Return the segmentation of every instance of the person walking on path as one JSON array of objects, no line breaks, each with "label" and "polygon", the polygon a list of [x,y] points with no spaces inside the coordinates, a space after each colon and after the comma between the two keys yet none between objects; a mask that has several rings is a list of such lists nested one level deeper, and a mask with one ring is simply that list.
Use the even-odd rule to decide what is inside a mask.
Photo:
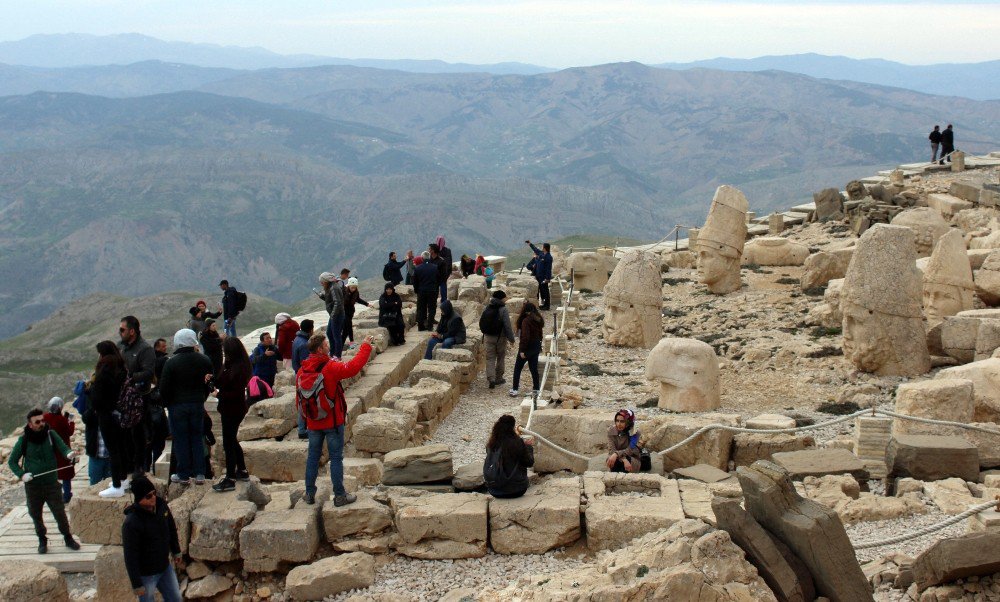
[{"label": "person walking on path", "polygon": [[527,468],[534,466],[533,439],[523,440],[520,435],[520,429],[515,426],[515,420],[512,415],[505,414],[499,418],[492,428],[491,435],[487,443],[487,456],[484,462],[483,473],[488,492],[495,498],[516,498],[522,496],[529,487]]},{"label": "person walking on path", "polygon": [[291,317],[288,313],[282,312],[275,315],[276,333],[276,345],[285,370],[291,368],[291,361],[294,342],[295,337],[300,327],[299,323]]},{"label": "person walking on path", "polygon": [[38,554],[47,554],[47,531],[43,519],[43,506],[47,505],[55,519],[66,546],[73,550],[79,550],[80,546],[72,536],[57,475],[57,458],[61,456],[71,463],[76,456],[58,435],[54,434],[45,423],[41,409],[33,409],[27,413],[27,422],[22,435],[16,442],[8,458],[8,466],[15,476],[24,483],[27,509],[39,541]]},{"label": "person walking on path", "polygon": [[171,482],[189,485],[191,477],[195,476],[195,484],[202,485],[205,480],[206,469],[203,443],[205,438],[204,427],[205,410],[204,405],[208,395],[213,374],[212,362],[204,355],[197,351],[197,341],[191,329],[180,329],[174,336],[174,353],[165,365],[159,386],[163,403],[169,410],[169,420],[173,441],[171,457],[176,459],[176,472],[170,476]]},{"label": "person walking on path", "polygon": [[239,427],[248,410],[247,397],[247,385],[251,377],[251,361],[242,342],[238,338],[230,337],[224,341],[225,361],[222,371],[216,379],[218,410],[221,417],[222,435],[222,443],[225,454],[226,468],[225,476],[212,488],[218,493],[235,489],[235,480],[245,481],[249,479],[249,474],[246,468],[243,451],[237,436]]},{"label": "person walking on path", "polygon": [[88,397],[97,416],[101,436],[107,449],[111,472],[112,485],[98,493],[101,498],[116,498],[124,496],[128,483],[129,472],[125,455],[123,429],[119,426],[117,404],[127,376],[124,359],[116,345],[110,341],[102,341],[95,346],[99,355]]},{"label": "person walking on path", "polygon": [[437,265],[430,261],[430,252],[423,252],[425,254],[414,259],[415,269],[413,280],[413,285],[417,298],[417,311],[416,320],[419,331],[427,331],[432,329],[436,312],[436,306],[438,301],[439,285],[439,271]]},{"label": "person walking on path", "polygon": [[356,311],[356,304],[359,303],[367,307],[371,307],[369,303],[361,298],[358,287],[359,283],[356,277],[352,277],[347,280],[347,285],[345,291],[345,325],[342,340],[342,344],[346,344],[348,340],[352,343],[354,343],[353,319]]},{"label": "person walking on path", "polygon": [[300,412],[306,416],[309,441],[305,475],[306,485],[304,501],[310,505],[315,503],[316,485],[322,448],[325,440],[328,452],[330,475],[334,492],[334,505],[339,507],[356,501],[356,497],[347,493],[343,483],[343,454],[345,425],[347,420],[347,407],[341,380],[353,377],[365,366],[372,351],[373,337],[367,336],[355,355],[349,362],[341,362],[331,358],[329,343],[323,335],[315,335],[309,339],[310,355],[303,364],[297,376],[296,402]]},{"label": "person walking on path", "polygon": [[228,280],[222,279],[218,285],[223,292],[223,296],[221,304],[224,321],[224,333],[228,336],[237,336],[235,326],[236,319],[240,311],[238,305],[237,293],[236,289],[230,286]]},{"label": "person walking on path", "polygon": [[507,344],[515,342],[515,334],[511,324],[508,308],[506,306],[506,292],[498,290],[493,293],[489,303],[482,313],[479,323],[480,330],[483,334],[486,351],[486,372],[489,389],[506,382],[503,377],[504,373]]},{"label": "person walking on path", "polygon": [[[156,355],[151,345],[142,338],[139,320],[134,316],[130,315],[121,318],[119,330],[120,338],[119,348],[124,359],[127,373],[137,387],[143,401],[143,417],[147,415],[149,397],[155,373]],[[148,421],[142,421],[128,429],[123,429],[124,449],[127,460],[126,468],[130,471],[142,472],[147,441]]]},{"label": "person walking on path", "polygon": [[280,358],[278,348],[273,343],[270,333],[264,331],[259,338],[259,343],[255,348],[249,359],[253,367],[253,376],[257,376],[268,384],[273,390],[275,377],[277,372],[277,363]]},{"label": "person walking on path", "polygon": [[[71,444],[71,438],[75,430],[75,424],[68,412],[63,412],[64,402],[61,397],[54,397],[47,403],[47,412],[43,415],[43,419],[50,429],[56,433],[69,448]],[[62,483],[63,503],[69,503],[72,497],[72,480],[76,474],[72,463],[61,456],[57,456],[57,463],[59,470],[57,474],[58,478]]]},{"label": "person walking on path", "polygon": [[222,369],[223,360],[222,339],[217,330],[217,322],[210,318],[206,320],[206,327],[201,333],[198,339],[201,344],[202,351],[211,361],[213,368],[213,375],[217,375]]},{"label": "person walking on path", "polygon": [[550,295],[549,286],[552,276],[552,268],[553,260],[550,243],[543,243],[542,249],[538,249],[529,239],[524,242],[526,242],[534,253],[536,261],[534,274],[538,284],[538,291],[541,305],[538,309],[542,311],[546,311],[550,309]]},{"label": "person walking on path", "polygon": [[433,359],[433,350],[439,344],[445,349],[449,349],[456,345],[460,345],[466,343],[466,327],[460,314],[456,312],[450,301],[446,299],[440,304],[441,312],[441,319],[436,329],[428,340],[424,359]]},{"label": "person walking on path", "polygon": [[527,364],[532,378],[533,387],[532,394],[536,397],[539,391],[540,381],[538,367],[538,359],[541,351],[544,334],[544,319],[536,306],[530,301],[526,301],[523,308],[516,321],[516,327],[519,339],[518,353],[515,363],[512,389],[508,392],[511,397],[518,397],[521,373],[525,364]]},{"label": "person walking on path", "polygon": [[339,359],[342,349],[342,335],[345,317],[344,287],[338,278],[330,272],[325,272],[320,275],[320,283],[324,291],[318,295],[325,303],[325,307],[329,317],[326,333],[327,338],[330,342],[332,354]]},{"label": "person walking on path", "polygon": [[929,135],[929,139],[932,151],[932,155],[931,164],[938,160],[937,159],[938,152],[942,136],[939,125],[934,125],[932,132]]},{"label": "person walking on path", "polygon": [[389,252],[389,258],[383,269],[383,280],[391,283],[396,286],[403,282],[402,268],[407,265],[407,261],[397,261],[397,256],[395,251]]},{"label": "person walking on path", "polygon": [[124,510],[125,517],[122,527],[122,542],[125,567],[133,592],[141,602],[153,602],[157,590],[165,602],[181,602],[182,598],[175,569],[180,570],[184,566],[175,522],[167,503],[158,496],[154,486],[145,476],[139,476],[133,481],[132,488],[134,503]]},{"label": "person walking on path", "polygon": [[944,166],[946,160],[947,162],[951,162],[951,153],[955,151],[954,142],[954,133],[952,124],[948,124],[945,129],[941,134],[941,159],[939,163]]},{"label": "person walking on path", "polygon": [[390,338],[389,345],[402,345],[405,341],[405,324],[402,312],[402,299],[395,291],[395,287],[390,283],[386,283],[384,291],[378,300],[379,306],[379,311],[378,326],[386,328],[389,332]]}]

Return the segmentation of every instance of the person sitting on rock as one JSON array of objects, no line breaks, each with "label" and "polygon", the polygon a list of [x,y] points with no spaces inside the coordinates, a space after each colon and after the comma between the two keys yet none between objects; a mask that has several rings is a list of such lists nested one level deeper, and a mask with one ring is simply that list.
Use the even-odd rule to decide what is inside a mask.
[{"label": "person sitting on rock", "polygon": [[462,317],[454,309],[450,301],[446,299],[440,304],[441,312],[441,319],[436,329],[428,341],[424,359],[433,359],[433,350],[439,344],[445,349],[449,349],[456,345],[460,345],[466,343],[466,328]]},{"label": "person sitting on rock", "polygon": [[641,467],[641,452],[639,446],[639,432],[632,433],[635,419],[634,413],[627,409],[621,409],[615,414],[614,423],[609,429],[607,434],[608,438],[609,454],[605,464],[611,472],[638,472]]},{"label": "person sitting on rock", "polygon": [[471,258],[466,254],[463,254],[460,259],[460,269],[462,278],[466,278],[474,273],[475,273],[476,261]]},{"label": "person sitting on rock", "polygon": [[[259,338],[259,343],[250,356],[250,361],[253,367],[253,376],[257,376],[268,384],[273,389],[274,385],[274,381],[277,371],[277,365],[278,361],[281,357],[278,348],[274,344],[270,333],[264,331]],[[219,375],[221,367],[216,372],[216,378]]]},{"label": "person sitting on rock", "polygon": [[499,418],[492,428],[492,432],[486,446],[487,455],[483,468],[483,473],[488,492],[496,498],[514,498],[522,496],[529,487],[527,471],[534,463],[533,438],[522,439],[520,428],[515,426],[515,419],[510,415],[505,414]]}]

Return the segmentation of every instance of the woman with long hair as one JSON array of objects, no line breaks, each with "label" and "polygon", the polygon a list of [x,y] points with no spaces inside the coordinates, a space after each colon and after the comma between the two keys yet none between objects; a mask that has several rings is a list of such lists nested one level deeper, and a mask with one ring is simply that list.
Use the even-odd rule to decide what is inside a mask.
[{"label": "woman with long hair", "polygon": [[509,392],[510,397],[515,397],[519,395],[519,387],[521,372],[525,364],[528,365],[533,385],[532,392],[536,397],[539,391],[540,381],[538,366],[538,359],[541,352],[544,335],[544,319],[536,305],[530,301],[525,301],[523,308],[516,321],[516,329],[519,339],[518,354],[515,361],[512,388]]},{"label": "woman with long hair", "polygon": [[199,339],[203,352],[211,360],[213,367],[213,375],[217,377],[222,368],[223,360],[223,352],[222,339],[217,330],[217,326],[214,319],[209,318],[205,322],[205,327],[199,335]]},{"label": "woman with long hair", "polygon": [[225,357],[222,369],[216,379],[218,406],[222,427],[222,441],[226,462],[226,474],[213,488],[217,493],[235,489],[235,480],[249,480],[249,474],[246,468],[243,451],[237,437],[239,427],[248,410],[246,387],[251,378],[252,370],[250,359],[242,342],[237,337],[227,337],[222,344]]},{"label": "woman with long hair", "polygon": [[533,442],[530,438],[526,441],[521,438],[515,424],[515,419],[510,415],[502,415],[492,427],[491,435],[487,443],[487,457],[484,463],[484,477],[489,493],[498,498],[514,498],[522,496],[528,488],[527,468],[534,465]]},{"label": "woman with long hair", "polygon": [[106,340],[95,345],[99,358],[95,366],[94,377],[90,388],[89,399],[98,418],[98,426],[109,455],[112,485],[100,492],[99,496],[105,498],[118,498],[123,496],[129,483],[128,472],[125,460],[124,433],[114,414],[124,384],[127,378],[127,372],[124,358],[118,348],[113,342]]},{"label": "woman with long hair", "polygon": [[350,277],[347,282],[345,293],[345,324],[342,337],[342,341],[345,345],[348,341],[354,343],[353,319],[356,311],[356,304],[359,303],[370,308],[370,304],[362,298],[358,287],[359,283],[358,279],[354,277]]}]

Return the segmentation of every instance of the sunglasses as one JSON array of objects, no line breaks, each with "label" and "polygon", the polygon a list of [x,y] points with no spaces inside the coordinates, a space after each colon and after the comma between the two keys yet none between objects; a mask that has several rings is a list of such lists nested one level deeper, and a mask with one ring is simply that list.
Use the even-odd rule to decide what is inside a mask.
[{"label": "sunglasses", "polygon": [[126,328],[119,328],[118,331],[120,333],[124,333],[128,331],[128,329]]},{"label": "sunglasses", "polygon": [[34,425],[39,425],[43,424],[44,420],[40,420],[42,419],[38,420],[31,420],[29,423],[29,424]]}]

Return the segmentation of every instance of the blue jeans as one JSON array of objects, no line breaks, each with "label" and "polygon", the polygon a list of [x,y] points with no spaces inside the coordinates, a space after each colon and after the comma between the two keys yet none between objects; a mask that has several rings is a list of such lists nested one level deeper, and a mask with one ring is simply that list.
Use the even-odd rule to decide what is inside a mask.
[{"label": "blue jeans", "polygon": [[145,590],[144,595],[138,598],[140,602],[153,602],[155,598],[155,591],[159,590],[164,602],[181,602],[182,599],[178,582],[177,577],[172,564],[168,564],[167,568],[163,573],[152,575],[145,575],[141,576],[142,583]]},{"label": "blue jeans", "polygon": [[236,336],[235,324],[236,318],[232,318],[224,321],[224,333],[228,336]]},{"label": "blue jeans", "polygon": [[303,436],[308,434],[305,419],[301,412],[297,411],[297,427],[298,435]]},{"label": "blue jeans", "polygon": [[176,474],[183,480],[199,475],[205,475],[204,426],[204,405],[200,403],[183,403],[169,407],[169,419],[173,442],[171,453],[176,456]]},{"label": "blue jeans", "polygon": [[328,322],[327,331],[327,337],[330,344],[330,353],[332,357],[340,358],[343,347],[343,331],[345,320],[345,314],[331,315]]},{"label": "blue jeans", "polygon": [[94,485],[108,478],[111,478],[111,466],[109,458],[103,458],[88,456],[88,473],[90,485]]},{"label": "blue jeans", "polygon": [[428,341],[424,359],[432,359],[434,349],[439,343],[445,349],[451,349],[455,343],[455,339],[451,337],[443,339],[431,337]]},{"label": "blue jeans", "polygon": [[342,496],[346,494],[343,482],[343,465],[344,425],[324,430],[308,430],[308,451],[305,477],[307,494],[315,495],[317,490],[316,483],[324,438],[326,442],[329,458],[330,475],[335,495]]}]

